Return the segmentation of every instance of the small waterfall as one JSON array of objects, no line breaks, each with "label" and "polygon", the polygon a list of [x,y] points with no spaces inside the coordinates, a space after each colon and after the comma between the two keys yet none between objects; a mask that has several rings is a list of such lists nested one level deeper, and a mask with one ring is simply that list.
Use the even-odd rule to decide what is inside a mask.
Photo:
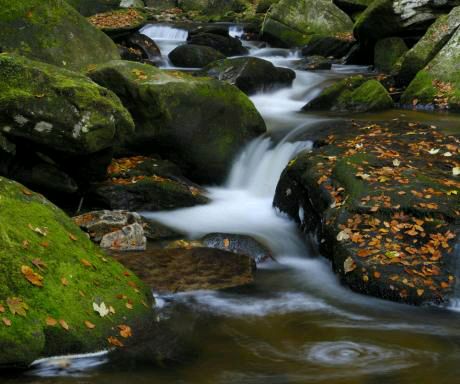
[{"label": "small waterfall", "polygon": [[150,24],[152,25],[147,25],[140,30],[140,34],[141,33],[149,37],[155,41],[171,41],[186,42],[188,35],[188,31],[182,29],[176,28],[166,25],[156,25]]},{"label": "small waterfall", "polygon": [[229,27],[229,35],[232,37],[236,38],[241,39],[244,33],[244,28],[240,26],[237,25],[233,25]]}]

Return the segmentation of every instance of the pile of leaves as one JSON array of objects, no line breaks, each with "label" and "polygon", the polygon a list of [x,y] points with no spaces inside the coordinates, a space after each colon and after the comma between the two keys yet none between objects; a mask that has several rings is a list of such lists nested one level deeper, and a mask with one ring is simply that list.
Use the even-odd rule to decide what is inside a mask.
[{"label": "pile of leaves", "polygon": [[99,29],[105,30],[110,29],[117,29],[137,27],[144,21],[145,17],[142,13],[134,9],[128,9],[126,10],[120,10],[97,14],[92,16],[88,18],[89,22]]}]

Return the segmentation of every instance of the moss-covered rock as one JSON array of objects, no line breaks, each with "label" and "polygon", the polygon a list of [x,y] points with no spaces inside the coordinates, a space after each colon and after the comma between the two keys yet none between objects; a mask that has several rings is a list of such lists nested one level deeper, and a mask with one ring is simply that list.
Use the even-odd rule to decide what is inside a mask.
[{"label": "moss-covered rock", "polygon": [[2,54],[0,58],[0,76],[2,80],[0,91],[0,130],[8,137],[18,140],[26,139],[54,150],[74,154],[86,154],[93,153],[112,146],[132,134],[134,127],[131,117],[116,95],[110,91],[99,86],[85,76],[47,64],[34,61],[22,57]]},{"label": "moss-covered rock", "polygon": [[326,88],[315,98],[302,109],[307,110],[329,110],[337,112],[361,112],[374,111],[388,109],[393,107],[393,102],[387,91],[379,81],[373,79],[369,80],[362,75],[346,78]]},{"label": "moss-covered rock", "polygon": [[375,0],[359,17],[356,21],[354,27],[354,34],[359,40],[364,42],[369,41],[376,41],[385,37],[394,36],[401,30],[402,26],[400,21],[393,8],[393,0]]},{"label": "moss-covered rock", "polygon": [[208,15],[224,15],[229,12],[243,12],[249,4],[250,2],[246,0],[178,0],[177,5],[185,11],[198,11],[203,14]]},{"label": "moss-covered rock", "polygon": [[145,6],[144,0],[66,0],[67,2],[79,11],[82,15],[86,16],[90,16],[99,13],[107,12],[113,10],[120,8],[141,8]]},{"label": "moss-covered rock", "polygon": [[[58,354],[90,352],[110,347],[108,337],[119,337],[117,325],[125,324],[131,326],[135,335],[134,324],[149,314],[149,293],[140,281],[122,266],[100,252],[70,219],[65,214],[42,197],[7,179],[0,177],[0,217],[15,220],[0,220],[0,237],[2,245],[0,249],[0,315],[2,322],[0,329],[0,366],[25,367],[37,358]],[[93,309],[93,303],[114,308],[109,315],[102,317]]]},{"label": "moss-covered rock", "polygon": [[220,60],[210,64],[197,74],[200,76],[208,76],[228,82],[236,86],[247,94],[252,94],[261,91],[291,85],[296,76],[293,70],[286,68],[275,67],[271,62],[258,58],[252,57],[242,57],[238,58]]},{"label": "moss-covered rock", "polygon": [[184,169],[184,174],[193,179],[209,182],[219,181],[224,179],[234,157],[243,145],[255,137],[265,132],[265,123],[248,97],[235,87],[220,81],[194,77],[181,73],[163,71],[149,65],[120,61],[116,61],[100,66],[90,73],[91,78],[98,83],[114,91],[123,101],[132,114],[136,124],[136,133],[132,138],[129,147],[149,153],[154,151],[173,161]]},{"label": "moss-covered rock", "polygon": [[390,38],[385,38],[378,41],[377,42],[374,49],[374,65],[376,69],[383,72],[390,73],[394,68],[399,58],[407,52],[408,48],[404,40],[398,37],[388,37]]},{"label": "moss-covered rock", "polygon": [[372,4],[374,0],[333,0],[334,4],[338,5],[337,6],[348,14],[352,15],[365,10],[368,6]]},{"label": "moss-covered rock", "polygon": [[459,142],[453,137],[446,136],[435,129],[411,123],[392,122],[383,124],[372,122],[357,123],[352,121],[328,130],[320,144],[311,153],[304,153],[290,163],[283,173],[276,191],[274,205],[297,221],[304,231],[317,233],[322,254],[331,259],[334,270],[346,285],[355,291],[391,300],[418,305],[446,302],[455,288],[455,273],[457,262],[455,247],[460,232],[458,214],[460,207],[459,182],[452,170],[459,165]]},{"label": "moss-covered rock", "polygon": [[220,34],[222,33],[205,32],[193,34],[189,35],[188,44],[198,45],[210,47],[222,53],[223,55],[228,56],[243,55],[248,53],[247,48],[243,46],[241,41],[239,39],[229,36],[227,31],[226,35]]},{"label": "moss-covered rock", "polygon": [[414,107],[427,108],[425,107],[447,110],[460,111],[460,29],[457,29],[446,45],[441,49],[434,59],[430,61],[428,65],[417,74],[415,78],[410,84],[402,96],[400,101],[404,105],[410,105]]},{"label": "moss-covered rock", "polygon": [[312,35],[334,36],[340,33],[348,33],[352,31],[353,24],[350,17],[328,0],[282,0],[272,7],[265,20],[262,29],[263,35],[268,37],[285,46],[300,46],[308,43]]},{"label": "moss-covered rock", "polygon": [[326,57],[340,58],[344,57],[348,53],[355,42],[354,38],[350,35],[345,34],[344,36],[339,35],[335,36],[325,36],[317,35],[312,37],[309,42],[302,50],[302,56],[312,56],[316,55]]},{"label": "moss-covered rock", "polygon": [[92,64],[100,63],[119,58],[118,50],[113,42],[104,34],[96,29],[82,16],[64,0],[28,0],[14,1],[2,0],[0,4],[0,45],[3,51],[17,53],[31,58],[74,70],[81,70]]},{"label": "moss-covered rock", "polygon": [[170,60],[175,66],[189,68],[201,68],[217,60],[223,59],[226,57],[221,53],[213,48],[205,46],[190,44],[185,44],[180,46],[179,46],[170,52],[168,56]]},{"label": "moss-covered rock", "polygon": [[88,21],[94,26],[108,35],[113,39],[117,41],[122,37],[127,36],[138,30],[148,22],[148,15],[141,10],[129,8],[131,9],[120,9],[96,14],[88,18]]},{"label": "moss-covered rock", "polygon": [[266,13],[270,8],[271,7],[279,2],[281,0],[259,0],[257,3],[256,12],[259,13]]},{"label": "moss-covered rock", "polygon": [[394,71],[398,85],[405,86],[411,82],[419,71],[423,69],[434,57],[448,41],[460,24],[460,7],[456,7],[447,15],[440,16],[430,27],[425,34],[398,62]]}]

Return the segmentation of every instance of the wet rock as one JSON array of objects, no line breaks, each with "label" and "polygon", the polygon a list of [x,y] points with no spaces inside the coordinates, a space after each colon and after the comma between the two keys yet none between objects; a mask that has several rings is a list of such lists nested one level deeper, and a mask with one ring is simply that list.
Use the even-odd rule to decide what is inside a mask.
[{"label": "wet rock", "polygon": [[200,33],[189,36],[188,40],[188,44],[205,46],[210,47],[222,53],[223,55],[228,56],[243,55],[248,53],[248,50],[244,47],[239,39],[228,36],[224,36],[220,34],[208,33]]},{"label": "wet rock", "polygon": [[236,86],[247,94],[252,94],[261,91],[268,90],[280,87],[291,86],[296,75],[293,70],[285,68],[276,67],[270,62],[259,58],[251,57],[242,57],[240,58],[226,59],[213,62],[197,74],[200,76],[207,76],[222,80]]},{"label": "wet rock", "polygon": [[144,231],[143,226],[137,223],[133,223],[135,224],[128,225],[117,231],[109,233],[103,236],[100,244],[101,248],[114,250],[123,252],[124,251],[145,251],[147,246],[147,240],[144,235]]},{"label": "wet rock", "polygon": [[302,70],[330,70],[335,61],[321,56],[314,56],[310,56],[303,59],[295,63],[295,68]]},{"label": "wet rock", "polygon": [[252,259],[248,256],[211,248],[194,248],[188,249],[174,248],[159,250],[147,250],[146,252],[125,254],[115,253],[114,258],[137,274],[142,280],[146,284],[156,291],[161,292],[175,292],[197,290],[214,290],[235,287],[249,284],[253,282],[255,265]]},{"label": "wet rock", "polygon": [[250,236],[244,235],[220,233],[211,233],[201,239],[201,243],[206,247],[220,249],[236,253],[250,256],[257,264],[273,259],[271,251],[265,246]]},{"label": "wet rock", "polygon": [[457,30],[446,44],[428,64],[426,67],[419,71],[415,78],[406,89],[401,98],[401,104],[417,108],[425,108],[456,111],[460,111],[460,78],[459,73],[460,51],[460,29]]},{"label": "wet rock", "polygon": [[332,1],[324,0],[282,0],[273,6],[265,19],[262,30],[265,37],[287,47],[298,46],[302,46],[308,43],[313,35],[334,36],[338,33],[351,33],[353,24],[349,16],[333,4]]},{"label": "wet rock", "polygon": [[249,3],[248,1],[240,0],[178,0],[177,4],[179,8],[183,9],[185,11],[197,11],[203,14],[208,15],[223,15],[229,12],[240,12],[244,10]]},{"label": "wet rock", "polygon": [[302,48],[302,55],[305,56],[314,56],[314,55],[326,57],[339,58],[346,56],[355,42],[352,36],[337,37],[333,36],[314,36],[306,46]]},{"label": "wet rock", "polygon": [[116,61],[96,69],[89,74],[94,81],[113,90],[127,105],[136,122],[136,132],[125,147],[139,153],[151,153],[153,149],[161,155],[173,161],[183,169],[185,175],[193,180],[210,183],[219,182],[225,178],[234,157],[245,144],[265,131],[265,125],[262,118],[246,95],[231,85],[212,79],[197,78],[183,73],[162,71],[154,67],[130,62]]},{"label": "wet rock", "polygon": [[377,41],[374,50],[374,65],[377,70],[388,73],[392,72],[398,60],[403,55],[409,50],[406,44],[403,39],[396,37],[391,37]]},{"label": "wet rock", "polygon": [[168,240],[180,237],[184,235],[156,221],[146,217],[142,217],[143,221],[144,232],[147,239],[153,241],[157,241]]},{"label": "wet rock", "polygon": [[16,142],[26,140],[55,151],[75,155],[90,154],[111,147],[116,143],[121,142],[134,131],[134,124],[128,112],[114,93],[97,85],[84,76],[47,64],[41,63],[17,56],[1,55],[0,60],[0,76],[2,80],[2,89],[0,89],[0,130],[7,137]]},{"label": "wet rock", "polygon": [[146,211],[153,211],[166,210],[203,204],[209,201],[205,195],[205,191],[195,184],[180,176],[160,176],[153,165],[158,161],[139,156],[132,158],[125,158],[114,160],[109,168],[109,177],[105,182],[93,184],[87,198],[89,206],[113,210]]},{"label": "wet rock", "polygon": [[139,50],[142,52],[142,57],[156,63],[161,61],[161,51],[157,44],[153,40],[147,36],[139,33],[135,33],[130,35],[127,39],[125,39],[123,43],[126,47]]},{"label": "wet rock", "polygon": [[319,95],[304,106],[303,110],[328,110],[336,112],[345,112],[349,111],[358,112],[374,111],[388,109],[393,107],[393,101],[387,91],[379,81],[372,79],[370,80],[363,76],[359,75],[343,79],[324,89]]},{"label": "wet rock", "polygon": [[185,44],[187,45],[182,45],[174,49],[168,56],[170,60],[175,66],[189,68],[201,68],[217,60],[223,59],[226,57],[223,54],[213,48],[205,46],[189,44]]},{"label": "wet rock", "polygon": [[[102,253],[66,215],[43,197],[14,182],[0,177],[0,232],[9,238],[0,247],[0,280],[1,284],[0,301],[4,326],[0,327],[0,367],[5,368],[27,368],[35,359],[56,355],[87,353],[110,348],[108,337],[119,337],[114,325],[125,324],[132,327],[134,335],[137,330],[134,323],[150,316],[151,295],[146,287],[131,273],[125,276],[126,268]],[[93,303],[114,308],[110,316],[102,316],[94,310]],[[117,300],[116,295],[125,295],[126,300]],[[84,325],[86,321],[95,326],[91,329]],[[128,309],[125,305],[128,299],[133,309]],[[136,293],[131,286],[137,286]]]},{"label": "wet rock", "polygon": [[7,1],[2,6],[2,11],[0,15],[0,46],[3,51],[23,55],[30,58],[74,70],[84,70],[90,65],[120,58],[115,44],[106,35],[96,29],[82,16],[64,0],[39,1],[35,0]]},{"label": "wet rock", "polygon": [[413,80],[417,73],[425,67],[429,63],[448,41],[456,30],[460,25],[460,7],[456,7],[447,15],[440,16],[430,27],[425,34],[399,61],[395,69],[395,73],[397,84],[401,86],[406,86]]},{"label": "wet rock", "polygon": [[[455,284],[454,272],[456,263],[454,247],[458,241],[459,227],[458,217],[459,195],[452,191],[460,186],[453,172],[459,161],[459,141],[451,136],[446,136],[435,129],[412,123],[356,123],[350,122],[330,131],[326,140],[310,153],[303,153],[285,169],[276,190],[274,205],[297,221],[306,232],[317,233],[322,253],[331,259],[334,270],[349,287],[355,291],[391,300],[414,304],[440,303],[449,299]],[[304,212],[299,219],[299,208]]]}]

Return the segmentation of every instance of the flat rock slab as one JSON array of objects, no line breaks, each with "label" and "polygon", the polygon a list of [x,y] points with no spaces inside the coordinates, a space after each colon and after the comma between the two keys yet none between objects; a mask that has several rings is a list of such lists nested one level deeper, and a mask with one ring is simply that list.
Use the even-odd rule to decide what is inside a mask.
[{"label": "flat rock slab", "polygon": [[[350,288],[355,291],[391,300],[414,304],[440,303],[448,301],[455,285],[456,255],[455,249],[458,242],[460,209],[459,140],[452,136],[446,136],[433,127],[421,126],[414,123],[357,124],[352,122],[330,132],[321,145],[310,153],[304,153],[290,163],[284,172],[277,187],[274,204],[299,222],[305,231],[318,230],[321,252],[332,260],[334,270]],[[304,215],[299,218],[299,208],[303,209]]]},{"label": "flat rock slab", "polygon": [[129,268],[147,285],[157,292],[176,292],[198,290],[216,290],[246,285],[253,282],[255,267],[254,261],[248,256],[211,248],[193,248],[189,249],[176,248],[172,249],[150,250],[139,253],[113,253],[114,258],[122,264]]}]

